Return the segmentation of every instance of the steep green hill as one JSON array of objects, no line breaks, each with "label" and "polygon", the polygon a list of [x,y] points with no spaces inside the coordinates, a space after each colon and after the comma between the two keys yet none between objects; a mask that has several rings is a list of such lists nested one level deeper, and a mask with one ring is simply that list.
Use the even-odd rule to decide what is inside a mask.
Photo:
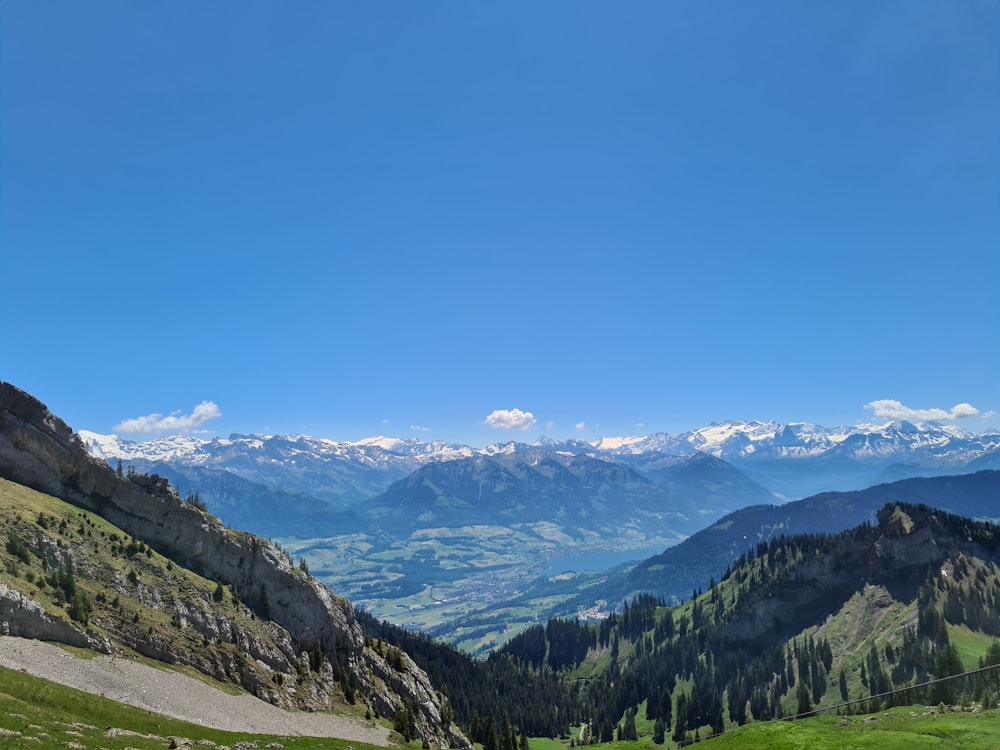
[{"label": "steep green hill", "polygon": [[270,702],[288,707],[348,703],[349,681],[332,679],[332,666],[300,659],[287,632],[268,617],[266,611],[255,611],[235,597],[231,587],[204,578],[166,558],[97,515],[12,482],[0,478],[0,537],[3,541],[0,607],[10,635],[34,635],[38,628],[62,641],[108,653],[124,651],[191,668],[222,682],[233,684]]},{"label": "steep green hill", "polygon": [[[796,535],[759,543],[704,592],[672,610],[652,596],[642,596],[596,627],[554,621],[515,638],[491,659],[511,659],[537,671],[552,670],[578,686],[578,700],[586,731],[602,739],[636,736],[644,728],[655,732],[657,722],[677,740],[719,732],[751,721],[768,720],[853,701],[850,711],[869,712],[912,702],[996,705],[997,685],[988,679],[964,678],[885,697],[879,695],[979,666],[978,659],[1000,664],[1000,623],[996,620],[1000,575],[1000,527],[951,515],[923,506],[891,505],[879,512],[876,525],[866,524],[837,535]],[[965,643],[964,659],[952,637]]]},{"label": "steep green hill", "polygon": [[198,670],[214,678],[235,683],[260,698],[277,705],[314,710],[361,702],[380,716],[391,718],[404,734],[438,747],[468,747],[468,741],[451,722],[448,702],[404,653],[388,656],[366,638],[353,607],[300,568],[275,544],[250,534],[228,529],[196,503],[185,502],[162,476],[117,472],[89,455],[73,431],[32,396],[0,382],[0,512],[0,564],[0,618],[7,633],[110,652],[135,653]]},{"label": "steep green hill", "polygon": [[717,578],[750,546],[784,535],[826,533],[837,533],[874,518],[875,513],[887,503],[924,504],[970,518],[996,519],[1000,511],[1000,471],[980,471],[975,474],[909,479],[851,492],[829,492],[781,505],[756,505],[735,511],[660,554],[644,561],[627,573],[609,581],[602,589],[608,598],[620,597],[635,592],[650,592],[669,601],[687,598],[692,590],[706,585],[711,576]]},{"label": "steep green hill", "polygon": [[206,747],[240,747],[250,750],[269,748],[273,750],[345,750],[352,747],[356,750],[367,750],[376,747],[353,741],[302,736],[276,736],[222,731],[176,720],[47,681],[19,671],[0,668],[0,747],[30,747],[39,750],[64,750],[68,748],[106,748],[110,750],[161,750],[165,748]]},{"label": "steep green hill", "polygon": [[[683,741],[831,707],[852,714],[832,728],[853,737],[855,715],[918,703],[973,708],[995,718],[998,684],[991,674],[963,676],[968,668],[999,663],[1000,527],[915,504],[892,502],[863,524],[837,534],[784,534],[776,528],[730,559],[728,566],[680,606],[668,608],[659,597],[643,593],[596,626],[556,619],[529,628],[483,663],[357,612],[310,576],[269,541],[225,528],[196,503],[183,501],[162,477],[117,473],[86,455],[70,429],[29,396],[0,383],[0,619],[6,632],[126,655],[141,654],[205,673],[279,705],[325,709],[354,703],[393,721],[402,734],[438,746],[468,746],[459,724],[487,750],[524,750],[526,735],[560,737],[564,743]],[[996,477],[958,478],[973,502],[988,503]],[[821,734],[831,729],[824,719],[813,724]],[[781,731],[753,726],[746,733]]]}]

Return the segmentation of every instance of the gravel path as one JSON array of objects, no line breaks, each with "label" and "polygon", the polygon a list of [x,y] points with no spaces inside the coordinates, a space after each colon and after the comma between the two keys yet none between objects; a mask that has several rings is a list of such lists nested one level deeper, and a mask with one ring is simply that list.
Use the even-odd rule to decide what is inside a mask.
[{"label": "gravel path", "polygon": [[0,665],[144,709],[204,726],[231,731],[289,736],[333,737],[385,746],[389,745],[388,730],[345,717],[327,714],[288,712],[249,695],[232,696],[198,680],[170,670],[161,670],[119,657],[99,655],[92,659],[80,659],[53,644],[9,636],[0,636]]}]

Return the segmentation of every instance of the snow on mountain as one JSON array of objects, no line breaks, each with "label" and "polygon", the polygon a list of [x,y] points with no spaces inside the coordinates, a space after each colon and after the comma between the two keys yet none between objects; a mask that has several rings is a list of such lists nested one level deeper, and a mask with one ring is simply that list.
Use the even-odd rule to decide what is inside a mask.
[{"label": "snow on mountain", "polygon": [[481,453],[488,456],[505,455],[509,455],[514,454],[517,450],[517,444],[514,442],[509,442],[505,443],[498,443],[489,445],[482,449]]},{"label": "snow on mountain", "polygon": [[617,450],[642,443],[646,438],[638,435],[633,437],[605,437],[592,442],[591,445],[599,451],[613,450]]},{"label": "snow on mountain", "polygon": [[720,424],[714,423],[706,427],[695,430],[684,435],[688,443],[695,449],[717,457],[721,457],[735,453],[742,455],[755,452],[756,443],[773,439],[782,427],[776,422],[760,423],[762,422],[727,421]]},{"label": "snow on mountain", "polygon": [[936,423],[926,423],[892,422],[885,425],[859,425],[838,444],[831,454],[846,456],[862,462],[875,462],[891,459],[903,460],[944,467],[962,462],[967,463],[991,452],[1000,450],[1000,434],[994,433],[973,434],[951,425],[944,427]]},{"label": "snow on mountain", "polygon": [[[691,502],[692,512],[786,499],[801,498],[827,491],[859,489],[907,477],[959,474],[1000,465],[1000,433],[972,434],[950,425],[901,423],[828,428],[812,424],[747,421],[727,421],[679,434],[656,433],[642,437],[606,437],[594,442],[540,439],[533,444],[503,441],[483,448],[380,436],[348,442],[301,435],[231,435],[227,437],[173,436],[138,442],[82,430],[79,435],[91,453],[114,466],[118,460],[141,473],[159,473],[183,489],[198,488],[209,508],[273,527],[277,517],[287,530],[309,528],[307,521],[294,516],[293,507],[343,512],[386,492],[395,483],[420,475],[445,476],[465,463],[490,467],[489,484],[495,491],[516,484],[528,488],[522,502],[529,507],[562,487],[616,487],[624,499],[636,491],[633,475]],[[569,464],[581,470],[567,473]]]},{"label": "snow on mountain", "polygon": [[757,421],[726,421],[676,435],[661,433],[639,438],[604,438],[593,443],[595,449],[619,455],[640,455],[648,453],[665,453],[677,455],[689,455],[700,452],[724,459],[745,458],[766,449],[777,446],[781,453],[789,457],[796,453],[814,453],[828,449],[834,441],[830,439],[825,428],[800,423],[783,426],[773,421],[765,423]]},{"label": "snow on mountain", "polygon": [[730,461],[761,459],[780,459],[813,458],[825,455],[849,456],[857,460],[888,459],[894,457],[905,459],[930,454],[956,461],[967,461],[1000,447],[1000,435],[995,433],[973,434],[953,425],[930,423],[891,422],[883,425],[861,424],[851,427],[830,428],[804,423],[780,424],[776,422],[742,421],[726,421],[676,435],[660,433],[643,438],[603,438],[591,444],[596,450],[616,455],[638,455],[655,452],[683,455],[700,452]]},{"label": "snow on mountain", "polygon": [[425,463],[469,457],[480,452],[466,446],[454,445],[439,441],[425,443],[416,439],[406,440],[381,436],[350,442],[292,434],[275,436],[234,434],[226,438],[206,439],[188,435],[167,436],[141,442],[131,441],[116,435],[104,435],[81,429],[79,435],[93,456],[109,461],[181,463],[187,465],[207,465],[226,464],[236,456],[251,456],[254,463],[268,463],[295,462],[297,457],[319,460],[341,460],[380,469],[401,465],[410,470]]},{"label": "snow on mountain", "polygon": [[376,437],[367,438],[347,444],[357,446],[374,446],[390,451],[407,442],[398,438],[389,438],[382,436]]},{"label": "snow on mountain", "polygon": [[932,422],[919,424],[918,427],[922,429],[929,429],[933,428],[957,438],[964,439],[974,438],[973,434],[955,425],[951,425]]},{"label": "snow on mountain", "polygon": [[645,437],[635,438],[631,437],[603,438],[591,444],[596,450],[613,455],[641,455],[651,453],[665,453],[677,455],[689,455],[696,452],[681,436],[658,432]]},{"label": "snow on mountain", "polygon": [[150,441],[140,442],[129,441],[116,435],[103,435],[80,429],[79,434],[91,455],[109,461],[120,459],[127,461],[145,460],[150,461],[181,461],[187,463],[197,463],[195,457],[208,441],[187,435],[177,435],[158,438]]},{"label": "snow on mountain", "polygon": [[543,438],[530,445],[510,441],[479,448],[436,441],[429,442],[380,436],[350,442],[298,435],[271,436],[241,435],[210,439],[181,434],[137,443],[117,436],[80,431],[80,436],[93,455],[111,461],[172,464],[224,469],[256,481],[281,467],[322,468],[322,472],[341,471],[336,467],[354,467],[350,471],[387,472],[401,476],[429,463],[481,456],[516,456],[541,451],[635,461],[644,455],[687,456],[703,453],[740,465],[760,467],[776,462],[785,466],[789,461],[832,460],[874,467],[900,462],[944,469],[953,469],[1000,450],[1000,433],[973,434],[950,424],[898,422],[829,428],[810,424],[731,420],[679,434],[656,433],[647,436],[605,437],[591,443],[571,440],[560,442]]}]

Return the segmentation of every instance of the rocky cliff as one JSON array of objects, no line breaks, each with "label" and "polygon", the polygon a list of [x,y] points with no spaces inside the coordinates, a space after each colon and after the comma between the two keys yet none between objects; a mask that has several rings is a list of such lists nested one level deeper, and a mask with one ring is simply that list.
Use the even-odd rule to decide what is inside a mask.
[{"label": "rocky cliff", "polygon": [[[331,664],[353,675],[351,683],[370,706],[382,716],[405,715],[416,736],[435,747],[470,747],[468,740],[446,718],[451,713],[424,673],[406,657],[392,666],[367,642],[351,605],[317,581],[294,567],[281,550],[267,540],[225,528],[220,521],[180,497],[162,477],[139,475],[122,477],[104,463],[90,457],[73,430],[32,396],[7,383],[0,383],[0,476],[95,513],[175,563],[230,587],[244,603],[287,633],[283,659],[308,661],[308,653],[322,652]],[[290,698],[305,708],[322,708],[334,692],[331,669],[328,689],[313,679],[316,689],[289,693],[262,681],[254,691],[264,699],[280,703]],[[81,637],[70,632],[59,638],[61,625],[45,624],[45,635],[39,630],[22,634],[70,641]],[[220,627],[194,609],[181,615],[196,622],[204,634]],[[5,599],[8,610],[31,608],[13,594]],[[140,651],[155,650],[155,643],[129,643]],[[18,627],[31,629],[31,616],[17,618]],[[256,657],[266,663],[268,655],[262,652]],[[161,650],[169,651],[169,644],[160,644]]]},{"label": "rocky cliff", "polygon": [[52,641],[81,648],[88,648],[109,654],[113,648],[110,643],[66,621],[49,615],[41,604],[31,599],[16,589],[0,582],[0,635],[25,637],[39,640]]},{"label": "rocky cliff", "polygon": [[791,636],[809,626],[817,624],[841,607],[851,596],[871,585],[882,587],[898,601],[913,601],[921,584],[947,561],[964,554],[990,562],[1000,562],[1000,543],[991,524],[969,520],[920,505],[890,504],[878,512],[876,524],[863,526],[832,536],[814,536],[814,547],[798,548],[792,543],[807,536],[773,540],[769,549],[739,572],[754,585],[741,589],[733,617],[725,627],[727,637],[740,641],[752,641],[780,634]]}]

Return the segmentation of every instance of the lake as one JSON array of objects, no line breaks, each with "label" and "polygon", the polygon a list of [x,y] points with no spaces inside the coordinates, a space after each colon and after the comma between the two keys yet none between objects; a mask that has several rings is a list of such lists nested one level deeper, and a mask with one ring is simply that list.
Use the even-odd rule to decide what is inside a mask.
[{"label": "lake", "polygon": [[557,557],[550,560],[544,575],[551,576],[570,571],[576,572],[605,570],[629,562],[637,562],[661,553],[666,549],[666,545],[649,548],[625,551],[605,551],[593,552]]}]

